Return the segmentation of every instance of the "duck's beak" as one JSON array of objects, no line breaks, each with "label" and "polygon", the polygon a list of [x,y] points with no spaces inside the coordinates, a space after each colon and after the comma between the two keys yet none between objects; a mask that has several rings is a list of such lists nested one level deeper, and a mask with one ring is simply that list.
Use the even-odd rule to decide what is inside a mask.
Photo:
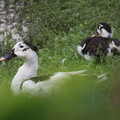
[{"label": "duck's beak", "polygon": [[0,61],[5,61],[3,60],[9,59],[17,56],[14,54],[14,49],[12,49],[9,53],[4,56],[0,58]]},{"label": "duck's beak", "polygon": [[91,37],[95,37],[99,36],[99,33],[97,31],[96,33],[91,36]]}]

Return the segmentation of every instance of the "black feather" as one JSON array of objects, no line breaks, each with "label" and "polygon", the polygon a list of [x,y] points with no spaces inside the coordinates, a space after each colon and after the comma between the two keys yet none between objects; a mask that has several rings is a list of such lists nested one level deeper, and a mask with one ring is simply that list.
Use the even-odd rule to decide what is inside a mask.
[{"label": "black feather", "polygon": [[45,81],[51,78],[49,77],[53,75],[51,74],[47,75],[42,75],[38,77],[34,77],[29,79],[33,81],[36,83],[41,81]]},{"label": "black feather", "polygon": [[[82,50],[83,54],[87,54],[89,52],[90,55],[93,56],[106,56],[108,52],[109,44],[112,43],[113,40],[116,46],[120,46],[120,41],[118,39],[112,38],[97,37],[92,37],[94,38],[90,37],[85,39],[84,39],[81,44],[81,46],[83,46],[85,42],[86,45],[84,49]],[[112,48],[112,51],[114,55],[118,54],[118,50],[114,48],[113,50]]]},{"label": "black feather", "polygon": [[38,50],[37,47],[29,42],[25,41],[24,43],[30,47],[31,49],[37,53]]},{"label": "black feather", "polygon": [[110,33],[112,33],[111,27],[108,23],[104,22],[100,23],[98,26],[98,28],[100,24],[104,26],[102,27]]}]

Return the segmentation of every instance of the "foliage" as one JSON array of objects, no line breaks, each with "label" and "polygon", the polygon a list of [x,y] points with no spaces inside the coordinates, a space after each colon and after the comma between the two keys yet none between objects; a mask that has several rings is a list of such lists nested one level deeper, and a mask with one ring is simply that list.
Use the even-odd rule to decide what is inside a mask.
[{"label": "foliage", "polygon": [[[27,14],[27,19],[29,23],[29,32],[28,37],[29,35],[29,41],[30,41],[36,44],[40,48],[44,47],[47,44],[52,44],[52,40],[56,38],[57,35],[60,35],[66,33],[76,32],[80,32],[79,34],[81,37],[84,32],[84,37],[90,35],[92,30],[93,33],[95,29],[97,25],[97,24],[104,21],[110,23],[113,28],[114,26],[114,31],[119,32],[119,18],[120,14],[119,11],[119,7],[120,1],[116,0],[111,0],[113,1],[108,0],[104,1],[96,0],[98,1],[92,0],[85,1],[79,0],[64,0],[66,1],[60,0],[48,0],[50,1],[44,0],[40,0],[35,2],[31,0],[27,4],[26,8]],[[114,36],[120,37],[115,33]],[[83,32],[80,31],[85,31]]]},{"label": "foliage", "polygon": [[[65,71],[88,70],[84,73],[90,76],[76,76],[71,78],[67,83],[63,85],[59,91],[56,91],[57,94],[43,98],[41,97],[28,97],[22,95],[18,96],[13,96],[10,90],[10,83],[18,68],[22,63],[22,61],[15,59],[4,62],[1,62],[0,67],[0,107],[0,119],[30,119],[45,119],[43,120],[52,119],[70,119],[68,120],[92,119],[99,120],[103,119],[115,120],[119,119],[119,91],[120,75],[119,77],[120,61],[119,63],[120,56],[107,57],[104,62],[102,61],[98,64],[95,63],[95,61],[91,62],[86,61],[86,60],[78,55],[76,48],[82,40],[86,37],[91,36],[95,32],[97,24],[101,22],[108,22],[112,26],[113,32],[113,36],[116,38],[120,38],[119,31],[120,33],[120,14],[119,10],[120,2],[119,0],[107,0],[103,1],[99,0],[85,0],[87,1],[79,0],[29,0],[24,10],[21,11],[21,16],[24,16],[28,23],[29,31],[27,35],[27,40],[32,43],[36,45],[39,49],[38,57],[39,65],[38,76],[49,74],[60,71]],[[7,46],[3,48],[5,45],[5,43],[2,44],[0,49],[3,56],[8,51],[8,49],[12,48],[14,43],[10,42],[10,38],[8,36],[8,41],[5,42]],[[102,81],[98,76],[103,75],[101,74],[106,74],[107,79]]]}]

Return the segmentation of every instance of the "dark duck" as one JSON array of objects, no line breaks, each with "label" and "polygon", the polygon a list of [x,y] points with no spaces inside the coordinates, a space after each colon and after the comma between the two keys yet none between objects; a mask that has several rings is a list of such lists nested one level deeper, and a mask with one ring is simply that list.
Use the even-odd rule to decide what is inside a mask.
[{"label": "dark duck", "polygon": [[101,23],[98,25],[96,33],[90,37],[86,38],[81,42],[80,47],[79,45],[77,49],[79,54],[79,55],[83,56],[85,59],[90,61],[94,58],[91,56],[97,56],[95,57],[99,58],[103,56],[110,56],[117,55],[120,51],[120,41],[118,39],[112,38],[112,32],[111,28],[109,24],[104,22],[105,23]]}]

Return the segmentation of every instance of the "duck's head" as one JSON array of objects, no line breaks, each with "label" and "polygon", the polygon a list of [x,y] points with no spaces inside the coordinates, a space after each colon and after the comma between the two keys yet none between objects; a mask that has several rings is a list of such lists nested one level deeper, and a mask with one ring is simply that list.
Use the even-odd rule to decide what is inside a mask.
[{"label": "duck's head", "polygon": [[96,37],[101,36],[102,37],[111,38],[112,36],[112,32],[111,28],[109,24],[105,22],[101,23],[98,25],[96,33],[90,37]]},{"label": "duck's head", "polygon": [[15,57],[18,57],[24,60],[27,59],[31,59],[29,58],[36,54],[37,50],[37,48],[33,45],[27,42],[18,42],[9,53],[4,56],[0,58],[0,62],[1,61]]}]

